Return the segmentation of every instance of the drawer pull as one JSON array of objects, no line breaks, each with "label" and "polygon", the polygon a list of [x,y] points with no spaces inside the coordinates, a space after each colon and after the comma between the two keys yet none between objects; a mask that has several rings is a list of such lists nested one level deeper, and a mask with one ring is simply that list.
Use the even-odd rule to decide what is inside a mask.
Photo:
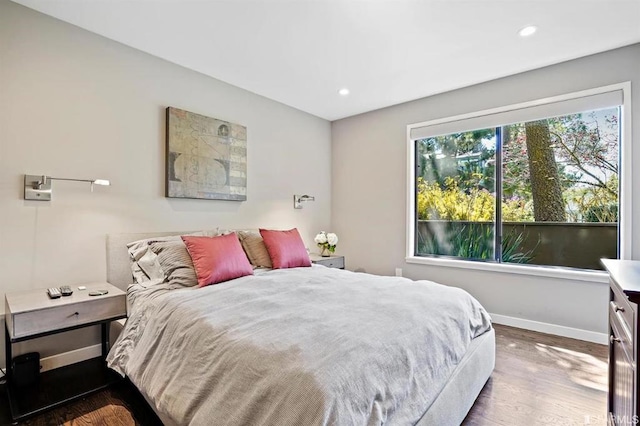
[{"label": "drawer pull", "polygon": [[614,311],[617,312],[625,312],[625,309],[622,307],[616,304],[614,304]]},{"label": "drawer pull", "polygon": [[620,343],[621,341],[621,339],[614,336],[615,335],[610,335],[610,343],[613,344],[615,342]]}]

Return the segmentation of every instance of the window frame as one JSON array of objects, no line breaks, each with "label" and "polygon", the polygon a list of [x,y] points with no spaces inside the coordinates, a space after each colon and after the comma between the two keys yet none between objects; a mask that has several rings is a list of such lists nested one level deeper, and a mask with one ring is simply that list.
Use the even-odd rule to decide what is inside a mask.
[{"label": "window frame", "polygon": [[619,239],[618,243],[620,259],[632,259],[632,198],[631,177],[632,147],[631,82],[627,81],[610,85],[494,108],[407,125],[406,142],[407,156],[406,229],[406,251],[405,262],[412,264],[419,264],[496,272],[509,273],[606,283],[608,282],[608,274],[604,271],[595,271],[557,266],[529,265],[475,261],[427,255],[417,256],[415,252],[415,227],[416,213],[415,196],[416,192],[415,161],[415,139],[411,138],[412,129],[433,126],[451,122],[466,120],[516,110],[539,106],[616,91],[622,91],[623,99],[620,113],[619,172]]}]

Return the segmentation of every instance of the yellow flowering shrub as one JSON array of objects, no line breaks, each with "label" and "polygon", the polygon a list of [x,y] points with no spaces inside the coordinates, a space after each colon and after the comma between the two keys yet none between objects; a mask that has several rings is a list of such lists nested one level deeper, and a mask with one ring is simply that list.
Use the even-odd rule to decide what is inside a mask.
[{"label": "yellow flowering shrub", "polygon": [[[475,188],[464,190],[460,188],[456,179],[449,177],[445,179],[445,189],[441,188],[437,183],[429,183],[422,178],[418,178],[417,187],[417,208],[419,220],[440,220],[486,222],[493,222],[494,216],[495,196],[485,189]],[[513,199],[502,202],[503,221],[533,221],[532,207],[522,200]]]},{"label": "yellow flowering shrub", "polygon": [[529,222],[534,221],[533,206],[533,201],[526,201],[522,199],[511,199],[502,202],[502,213],[504,222]]}]

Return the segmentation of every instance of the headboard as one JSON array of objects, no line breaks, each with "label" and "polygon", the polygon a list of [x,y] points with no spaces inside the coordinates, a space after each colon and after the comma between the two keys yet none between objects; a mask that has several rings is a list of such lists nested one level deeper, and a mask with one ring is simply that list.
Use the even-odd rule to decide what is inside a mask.
[{"label": "headboard", "polygon": [[130,261],[127,247],[127,243],[134,241],[148,238],[175,235],[184,235],[192,232],[186,231],[181,232],[159,232],[139,233],[117,234],[110,234],[106,236],[106,245],[107,281],[113,285],[125,291],[132,282],[132,272],[130,266]]}]

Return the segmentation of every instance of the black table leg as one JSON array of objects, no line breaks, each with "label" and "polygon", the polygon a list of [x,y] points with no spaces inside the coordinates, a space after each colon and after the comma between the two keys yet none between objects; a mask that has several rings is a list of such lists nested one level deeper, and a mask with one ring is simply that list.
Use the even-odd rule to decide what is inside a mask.
[{"label": "black table leg", "polygon": [[103,322],[101,325],[102,345],[102,359],[106,359],[109,349],[109,324],[111,323],[107,323]]},{"label": "black table leg", "polygon": [[6,379],[9,383],[12,379],[12,345],[11,340],[9,336],[9,332],[8,327],[5,322],[5,351]]},{"label": "black table leg", "polygon": [[[21,421],[29,417],[34,416],[51,409],[58,407],[106,388],[122,379],[118,374],[107,368],[105,360],[110,348],[109,333],[111,320],[100,322],[101,330],[101,356],[61,367],[46,372],[40,373],[38,383],[24,387],[17,387],[12,379],[13,375],[12,364],[12,340],[9,335],[9,327],[5,326],[5,336],[7,367],[7,380],[6,391],[9,402],[12,421]],[[18,342],[32,339],[34,336],[21,337],[13,341]],[[55,330],[42,335],[52,335],[67,330]],[[98,324],[82,324],[79,328]]]},{"label": "black table leg", "polygon": [[9,401],[9,407],[10,415],[12,420],[12,424],[17,424],[15,414],[16,410],[14,401],[12,397],[13,376],[12,363],[12,343],[9,334],[8,326],[5,321],[5,367],[6,389],[7,397]]}]

